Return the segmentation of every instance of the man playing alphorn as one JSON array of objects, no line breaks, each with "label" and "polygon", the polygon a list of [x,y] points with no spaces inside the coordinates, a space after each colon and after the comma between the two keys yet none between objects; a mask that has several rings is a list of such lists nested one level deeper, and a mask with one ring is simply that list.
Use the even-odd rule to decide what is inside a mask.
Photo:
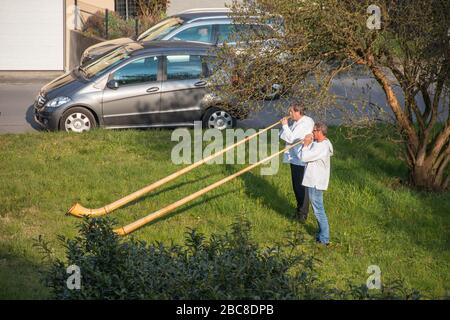
[{"label": "man playing alphorn", "polygon": [[[290,164],[292,182],[293,188],[297,203],[296,216],[300,221],[305,222],[308,216],[309,204],[308,195],[305,188],[302,184],[305,170],[305,163],[300,160],[302,144],[300,144],[285,152],[283,162]],[[314,126],[314,120],[304,114],[304,108],[296,103],[292,103],[289,109],[289,115],[294,122],[290,127],[288,124],[288,117],[281,119],[282,129],[280,133],[280,138],[288,144],[292,144],[300,140],[303,140],[307,134],[311,134]]]},{"label": "man playing alphorn", "polygon": [[304,178],[302,183],[307,189],[310,201],[319,226],[319,231],[316,236],[316,241],[321,244],[329,245],[329,228],[328,219],[324,208],[323,199],[323,193],[328,187],[330,175],[330,158],[333,154],[333,147],[327,136],[327,126],[323,123],[316,123],[313,131],[313,135],[307,135],[304,140],[301,157],[302,161],[306,163],[306,168]]}]

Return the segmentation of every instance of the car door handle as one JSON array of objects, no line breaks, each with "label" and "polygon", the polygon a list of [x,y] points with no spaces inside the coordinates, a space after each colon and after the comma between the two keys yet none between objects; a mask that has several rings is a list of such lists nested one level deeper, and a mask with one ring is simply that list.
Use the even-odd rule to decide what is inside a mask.
[{"label": "car door handle", "polygon": [[198,87],[205,86],[206,85],[206,81],[199,81],[195,83],[194,86]]},{"label": "car door handle", "polygon": [[146,92],[151,93],[159,91],[161,89],[158,87],[150,87],[152,88],[148,88],[146,91]]}]

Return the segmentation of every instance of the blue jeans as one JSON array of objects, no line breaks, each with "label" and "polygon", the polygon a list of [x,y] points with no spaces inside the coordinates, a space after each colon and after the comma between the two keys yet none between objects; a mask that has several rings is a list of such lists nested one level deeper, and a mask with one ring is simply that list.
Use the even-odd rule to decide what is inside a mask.
[{"label": "blue jeans", "polygon": [[314,214],[318,222],[319,227],[319,231],[316,237],[316,240],[322,243],[327,244],[329,241],[329,226],[323,203],[323,191],[315,188],[308,187],[309,199],[311,204],[313,208]]}]

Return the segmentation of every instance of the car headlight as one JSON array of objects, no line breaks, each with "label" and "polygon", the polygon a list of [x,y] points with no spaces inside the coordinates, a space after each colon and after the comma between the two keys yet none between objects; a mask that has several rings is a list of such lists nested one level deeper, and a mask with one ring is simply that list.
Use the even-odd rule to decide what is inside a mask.
[{"label": "car headlight", "polygon": [[72,100],[68,97],[65,97],[61,96],[63,97],[58,97],[53,99],[49,101],[44,105],[47,107],[54,108],[58,107],[67,103]]}]

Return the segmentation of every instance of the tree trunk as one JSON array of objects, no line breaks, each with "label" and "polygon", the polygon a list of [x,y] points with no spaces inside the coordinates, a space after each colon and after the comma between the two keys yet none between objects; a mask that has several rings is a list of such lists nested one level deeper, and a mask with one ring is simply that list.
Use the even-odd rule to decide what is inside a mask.
[{"label": "tree trunk", "polygon": [[426,162],[422,165],[414,165],[410,170],[410,175],[411,181],[415,187],[422,189],[429,190],[433,190],[437,191],[441,189],[441,187],[436,180],[435,176],[432,172],[432,167],[431,162]]},{"label": "tree trunk", "polygon": [[448,182],[450,174],[445,172],[446,164],[442,170],[442,167],[436,167],[436,165],[438,158],[431,155],[428,155],[424,161],[420,161],[421,156],[417,156],[410,164],[408,161],[409,176],[411,184],[416,187],[420,189],[426,190],[439,191],[445,190],[448,186]]},{"label": "tree trunk", "polygon": [[[450,152],[441,149],[446,143],[447,132],[444,130],[438,140],[434,142],[433,148],[429,148],[427,139],[420,139],[421,131],[420,127],[416,129],[406,113],[401,106],[397,97],[393,89],[393,85],[383,70],[371,63],[369,58],[368,65],[377,80],[382,87],[386,95],[388,103],[394,113],[398,124],[404,137],[406,159],[410,174],[410,182],[416,187],[422,189],[438,191],[447,187],[449,178],[443,177],[448,161],[445,157]],[[412,106],[406,105],[405,110],[411,110]],[[406,99],[404,103],[409,103]],[[436,152],[432,151],[437,148]]]}]

